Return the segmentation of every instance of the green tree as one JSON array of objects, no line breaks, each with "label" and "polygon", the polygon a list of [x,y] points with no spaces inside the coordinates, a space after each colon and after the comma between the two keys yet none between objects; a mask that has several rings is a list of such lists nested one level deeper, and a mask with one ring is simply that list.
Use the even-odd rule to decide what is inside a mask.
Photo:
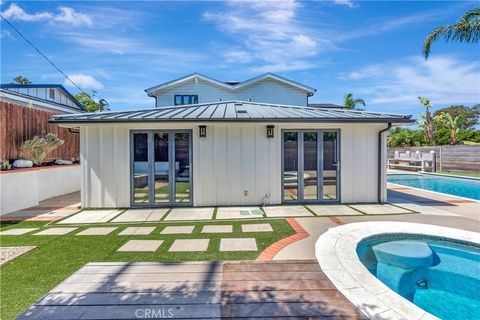
[{"label": "green tree", "polygon": [[443,37],[446,42],[454,41],[452,42],[476,43],[480,40],[480,6],[467,11],[456,23],[439,27],[433,30],[426,38],[423,47],[423,53],[426,59],[429,57],[432,43]]},{"label": "green tree", "polygon": [[425,136],[425,141],[429,144],[434,144],[434,140],[433,125],[432,117],[430,111],[431,105],[429,99],[422,97],[418,97],[418,98],[420,102],[425,108],[425,113],[421,112],[420,117],[421,119],[417,121],[417,125],[418,125],[423,128]]},{"label": "green tree", "polygon": [[[454,118],[460,116],[463,121],[459,124],[460,130],[466,130],[474,128],[479,123],[480,111],[480,104],[472,107],[466,107],[462,105],[457,105],[451,106],[444,108],[442,108],[434,112],[433,115],[434,118],[439,115],[443,113],[448,113]],[[440,129],[443,128],[441,123],[436,124],[436,129]]]},{"label": "green tree", "polygon": [[452,117],[451,114],[445,112],[438,115],[434,118],[435,121],[441,123],[449,132],[450,138],[450,142],[449,140],[450,145],[454,145],[458,143],[458,134],[460,130],[460,124],[462,121],[462,116],[460,116]]},{"label": "green tree", "polygon": [[387,140],[389,147],[404,147],[421,146],[425,144],[424,134],[422,130],[414,130],[400,127],[396,127],[396,128],[390,131]]},{"label": "green tree", "polygon": [[344,97],[344,106],[345,106],[347,110],[351,110],[356,109],[356,105],[359,104],[363,104],[361,105],[366,106],[366,104],[364,100],[360,98],[354,99],[352,93],[347,93]]},{"label": "green tree", "polygon": [[17,76],[13,79],[15,83],[24,85],[33,83],[27,78],[20,75]]},{"label": "green tree", "polygon": [[108,102],[104,99],[101,99],[97,101],[95,99],[97,92],[93,89],[91,94],[90,94],[83,92],[76,94],[75,97],[85,108],[87,112],[98,112],[107,111],[109,110],[108,106]]}]

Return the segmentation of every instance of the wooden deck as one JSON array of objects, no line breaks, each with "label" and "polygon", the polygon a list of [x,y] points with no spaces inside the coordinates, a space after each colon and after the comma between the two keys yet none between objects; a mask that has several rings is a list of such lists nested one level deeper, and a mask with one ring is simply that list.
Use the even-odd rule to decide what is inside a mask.
[{"label": "wooden deck", "polygon": [[364,319],[363,315],[337,290],[321,271],[317,262],[313,260],[305,261],[285,261],[257,262],[253,261],[231,262],[136,263],[89,263],[60,284],[19,317],[20,319],[120,319],[159,318],[163,317],[196,319],[233,318],[271,318],[286,317],[290,318],[349,319]]}]

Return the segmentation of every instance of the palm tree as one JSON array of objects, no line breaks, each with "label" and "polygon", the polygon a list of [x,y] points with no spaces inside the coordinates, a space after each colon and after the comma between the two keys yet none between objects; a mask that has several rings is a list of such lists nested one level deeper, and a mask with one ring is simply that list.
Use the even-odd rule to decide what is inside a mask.
[{"label": "palm tree", "polygon": [[355,99],[353,99],[353,94],[351,93],[347,93],[344,97],[344,105],[348,111],[349,110],[355,109],[357,104],[361,104],[364,106],[366,106],[366,104],[364,100],[359,98]]},{"label": "palm tree", "polygon": [[33,83],[27,78],[20,75],[14,78],[14,82],[20,84],[25,85]]},{"label": "palm tree", "polygon": [[450,132],[450,145],[454,145],[457,144],[458,140],[458,132],[460,131],[460,127],[463,120],[461,116],[452,117],[452,115],[446,112],[444,112],[434,118],[434,120],[442,123]]},{"label": "palm tree", "polygon": [[425,109],[425,113],[420,113],[421,120],[417,120],[417,125],[418,125],[424,129],[425,135],[425,141],[430,144],[434,144],[433,132],[432,117],[430,111],[431,105],[429,99],[422,97],[418,97],[419,100],[422,105],[424,105]]},{"label": "palm tree", "polygon": [[477,43],[480,38],[480,7],[476,7],[466,12],[456,23],[439,27],[435,29],[429,34],[425,40],[423,48],[423,53],[426,59],[429,57],[431,44],[440,38],[444,38],[446,42],[452,41],[456,42]]}]

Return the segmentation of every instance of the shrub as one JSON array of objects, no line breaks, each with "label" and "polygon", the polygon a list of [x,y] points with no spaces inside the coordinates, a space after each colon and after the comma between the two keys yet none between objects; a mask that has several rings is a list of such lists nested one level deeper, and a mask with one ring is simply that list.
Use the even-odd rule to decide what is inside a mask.
[{"label": "shrub", "polygon": [[41,164],[48,154],[49,153],[57,148],[65,142],[60,139],[54,134],[50,133],[42,136],[34,136],[32,139],[24,141],[20,148],[20,155],[21,157],[31,161],[37,165]]},{"label": "shrub", "polygon": [[4,170],[8,170],[12,167],[11,166],[8,160],[0,160],[0,171]]}]

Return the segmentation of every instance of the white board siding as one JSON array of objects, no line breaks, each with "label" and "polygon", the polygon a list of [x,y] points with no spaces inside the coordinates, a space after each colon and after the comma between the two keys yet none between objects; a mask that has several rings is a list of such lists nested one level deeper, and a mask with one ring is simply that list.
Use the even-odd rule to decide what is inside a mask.
[{"label": "white board siding", "polygon": [[[113,124],[101,126],[93,125],[81,126],[82,200],[82,207],[130,207],[130,130],[193,129],[193,206],[273,204],[281,204],[281,129],[339,129],[341,147],[340,162],[341,174],[340,178],[341,186],[340,196],[343,203],[377,202],[377,154],[378,132],[386,126],[381,124],[275,124],[275,137],[270,139],[266,138],[266,124],[207,124],[207,138],[198,138],[198,126],[190,123],[177,124]],[[381,166],[385,168],[385,155]]]},{"label": "white board siding", "polygon": [[206,81],[200,79],[196,82],[193,80],[175,86],[160,90],[154,93],[156,97],[156,106],[161,107],[174,105],[174,95],[198,95],[199,103],[213,102],[221,100],[225,101],[230,100],[238,100],[260,102],[291,105],[307,105],[307,93],[299,89],[279,82],[271,79],[267,79],[238,89],[232,90],[218,86]]}]

